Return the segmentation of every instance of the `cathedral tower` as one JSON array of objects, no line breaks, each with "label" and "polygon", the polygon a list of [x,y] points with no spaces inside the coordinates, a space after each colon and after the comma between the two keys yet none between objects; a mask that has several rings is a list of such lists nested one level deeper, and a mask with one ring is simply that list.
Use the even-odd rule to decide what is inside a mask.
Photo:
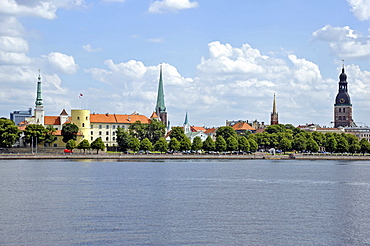
[{"label": "cathedral tower", "polygon": [[44,125],[44,111],[42,97],[41,78],[40,73],[40,69],[39,71],[39,75],[37,85],[37,94],[35,104],[34,116],[35,118],[35,124],[42,125]]},{"label": "cathedral tower", "polygon": [[278,119],[278,114],[276,110],[276,98],[274,93],[273,108],[273,112],[271,114],[271,120],[270,125],[275,125],[279,124]]},{"label": "cathedral tower", "polygon": [[162,75],[162,64],[160,67],[160,74],[158,90],[156,108],[155,106],[155,111],[160,121],[166,125],[166,128],[168,124],[167,117],[167,113],[165,105],[164,96],[163,82]]},{"label": "cathedral tower", "polygon": [[347,76],[345,73],[344,65],[343,64],[342,72],[339,77],[339,86],[338,93],[335,100],[334,109],[334,127],[336,128],[341,126],[342,127],[350,127],[354,125],[354,123],[352,117],[352,106],[349,94],[348,93],[348,89]]}]

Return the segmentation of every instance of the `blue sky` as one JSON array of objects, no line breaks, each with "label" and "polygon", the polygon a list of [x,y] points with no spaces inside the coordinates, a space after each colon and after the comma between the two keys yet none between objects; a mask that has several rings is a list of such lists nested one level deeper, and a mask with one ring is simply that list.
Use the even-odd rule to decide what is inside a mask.
[{"label": "blue sky", "polygon": [[[316,123],[325,126],[332,126],[334,101],[338,88],[338,78],[344,58],[353,108],[353,119],[360,124],[370,125],[370,62],[370,38],[369,34],[370,14],[370,0],[327,0],[323,1],[285,0],[262,0],[258,1],[240,0],[225,1],[217,0],[95,0],[0,0],[0,67],[1,101],[0,116],[9,117],[10,112],[34,107],[38,69],[41,69],[45,115],[58,115],[64,108],[68,111],[82,107],[97,113],[131,114],[135,111],[149,117],[154,110],[158,83],[159,66],[162,62],[167,110],[172,126],[183,124],[186,110],[191,124],[210,127],[224,125],[226,120],[256,120],[269,123],[273,97],[275,92],[280,122],[295,124]],[[78,100],[79,92],[85,96]]]}]

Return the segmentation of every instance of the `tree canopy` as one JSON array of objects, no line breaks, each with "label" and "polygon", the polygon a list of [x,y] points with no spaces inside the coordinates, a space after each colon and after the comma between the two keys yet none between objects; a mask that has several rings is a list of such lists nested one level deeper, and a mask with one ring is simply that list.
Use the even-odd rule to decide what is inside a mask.
[{"label": "tree canopy", "polygon": [[0,118],[0,147],[4,147],[8,148],[12,146],[18,139],[19,137],[19,133],[20,133],[17,126],[15,126],[14,122],[8,119],[4,118]]},{"label": "tree canopy", "polygon": [[79,129],[77,125],[70,123],[65,123],[67,124],[63,125],[61,132],[61,134],[63,137],[62,141],[66,143],[71,139],[76,140]]},{"label": "tree canopy", "polygon": [[99,152],[99,150],[104,151],[105,147],[104,143],[101,138],[100,136],[99,138],[95,139],[91,144],[91,149],[97,150],[97,155]]}]

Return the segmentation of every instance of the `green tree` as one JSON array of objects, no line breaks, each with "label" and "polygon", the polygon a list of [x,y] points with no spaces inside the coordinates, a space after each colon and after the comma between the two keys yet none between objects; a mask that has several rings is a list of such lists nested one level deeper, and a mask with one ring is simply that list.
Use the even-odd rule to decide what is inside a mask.
[{"label": "green tree", "polygon": [[[224,140],[227,139],[232,136],[236,139],[237,137],[237,135],[234,129],[230,126],[221,126],[223,127],[219,127],[216,131],[216,136],[219,137],[217,136],[222,136]],[[217,137],[216,140],[217,142]]]},{"label": "green tree", "polygon": [[152,144],[148,138],[146,138],[142,140],[140,145],[140,149],[144,151],[151,151],[153,148]]},{"label": "green tree", "polygon": [[226,142],[222,136],[217,136],[216,138],[215,147],[216,151],[220,151],[221,152],[226,150],[227,149],[227,145]]},{"label": "green tree", "polygon": [[42,125],[31,124],[27,126],[24,131],[23,130],[25,142],[31,144],[33,143],[33,146],[36,146],[36,143],[40,143],[44,141],[47,131]]},{"label": "green tree", "polygon": [[[90,144],[88,140],[86,139],[83,140],[79,143],[77,147],[78,149],[82,149],[85,155],[86,151],[86,150],[90,149]],[[70,139],[69,141],[71,141]],[[68,145],[68,142],[67,143]]]},{"label": "green tree", "polygon": [[238,142],[236,138],[232,136],[230,136],[227,140],[227,150],[230,151],[234,151],[238,150]]},{"label": "green tree", "polygon": [[363,153],[364,156],[366,154],[364,153],[369,153],[370,151],[370,143],[364,138],[360,140],[360,149],[361,153]]},{"label": "green tree", "polygon": [[139,139],[135,138],[136,137],[132,137],[130,143],[129,142],[129,147],[132,151],[137,152],[140,148],[140,143]]},{"label": "green tree", "polygon": [[183,151],[187,151],[191,149],[191,142],[189,138],[186,137],[182,139],[179,144],[180,144],[180,150]]},{"label": "green tree", "polygon": [[238,138],[238,149],[239,151],[243,151],[245,152],[250,151],[250,144],[246,137],[242,136]]},{"label": "green tree", "polygon": [[321,132],[318,132],[316,131],[312,133],[312,136],[315,141],[318,145],[320,148],[320,146],[324,146],[325,139],[325,135]]},{"label": "green tree", "polygon": [[152,144],[157,142],[159,139],[164,137],[166,131],[166,127],[164,123],[155,119],[152,119],[148,125],[147,123],[147,127],[146,132],[147,132],[146,136],[152,143]]},{"label": "green tree", "polygon": [[76,141],[72,139],[70,139],[66,144],[66,148],[72,151],[76,148]]},{"label": "green tree", "polygon": [[310,138],[307,142],[307,147],[306,149],[311,152],[317,152],[319,149],[319,147],[315,140],[312,138]]},{"label": "green tree", "polygon": [[116,131],[116,136],[117,136],[116,140],[119,147],[122,151],[126,151],[130,148],[130,144],[132,140],[132,138],[129,134],[124,128],[118,127]]},{"label": "green tree", "polygon": [[336,151],[340,153],[343,153],[348,152],[349,148],[348,142],[347,141],[345,137],[344,136],[340,136],[337,142],[337,147]]},{"label": "green tree", "polygon": [[359,143],[353,142],[353,143],[349,145],[349,152],[353,154],[358,152],[361,151],[361,147]]},{"label": "green tree", "polygon": [[265,132],[267,133],[271,133],[269,134],[273,133],[284,132],[286,131],[286,127],[282,124],[278,124],[276,125],[271,125],[267,127],[266,126]]},{"label": "green tree", "polygon": [[97,155],[99,152],[99,150],[104,151],[105,147],[104,143],[101,138],[102,137],[98,137],[98,138],[94,140],[91,144],[91,149],[97,150]]},{"label": "green tree", "polygon": [[285,153],[287,150],[291,150],[292,146],[292,142],[288,139],[287,138],[283,138],[280,142],[278,147]]},{"label": "green tree", "polygon": [[67,123],[62,127],[61,134],[63,137],[62,141],[65,143],[66,143],[71,139],[76,140],[79,129],[77,125],[71,123]]},{"label": "green tree", "polygon": [[163,137],[159,139],[154,145],[154,149],[160,151],[161,153],[166,152],[168,148],[168,144],[166,140]]},{"label": "green tree", "polygon": [[48,146],[55,141],[55,134],[56,130],[53,126],[49,125],[46,128],[46,130],[44,142],[48,144]]},{"label": "green tree", "polygon": [[198,136],[197,136],[193,139],[192,148],[191,146],[192,150],[197,151],[202,149],[203,144],[202,139]]},{"label": "green tree", "polygon": [[14,122],[8,119],[4,118],[0,118],[0,147],[10,148],[17,140],[19,137],[20,132],[19,131],[17,126],[15,126]]},{"label": "green tree", "polygon": [[205,151],[214,151],[215,149],[215,143],[211,137],[209,135],[206,140],[203,143],[202,149]]},{"label": "green tree", "polygon": [[169,149],[172,151],[178,151],[180,148],[180,144],[176,138],[171,138],[169,144]]},{"label": "green tree", "polygon": [[258,150],[258,145],[256,141],[252,138],[250,138],[248,139],[250,146],[250,151],[254,152]]},{"label": "green tree", "polygon": [[186,138],[184,131],[185,130],[181,127],[173,127],[169,136],[170,136],[171,140],[172,138],[176,138],[179,142],[180,141],[185,138]]},{"label": "green tree", "polygon": [[141,123],[140,121],[136,121],[129,126],[129,130],[130,136],[134,137],[140,140],[141,141],[146,138],[146,124]]},{"label": "green tree", "polygon": [[329,136],[326,140],[324,144],[325,144],[326,151],[330,152],[331,153],[335,152],[337,147],[337,142],[334,136]]},{"label": "green tree", "polygon": [[298,134],[294,137],[293,144],[293,149],[297,151],[305,151],[307,146],[307,141],[305,137],[299,134]]}]

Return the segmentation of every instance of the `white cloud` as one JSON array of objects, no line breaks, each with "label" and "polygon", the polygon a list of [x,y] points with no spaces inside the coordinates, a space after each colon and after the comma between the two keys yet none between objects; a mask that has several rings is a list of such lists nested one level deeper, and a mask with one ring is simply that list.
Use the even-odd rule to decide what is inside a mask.
[{"label": "white cloud", "polygon": [[43,0],[45,1],[35,0],[20,1],[12,0],[2,0],[0,3],[0,13],[18,16],[24,16],[22,15],[31,16],[35,16],[44,18],[48,19],[52,19],[56,18],[56,11],[60,8],[71,8],[84,6],[84,0]]},{"label": "white cloud", "polygon": [[88,45],[84,45],[82,46],[85,51],[90,52],[97,52],[102,50],[100,47],[94,48],[90,45],[92,44],[86,44]]},{"label": "white cloud", "polygon": [[343,27],[334,27],[327,25],[313,33],[313,40],[323,41],[328,43],[332,53],[340,58],[353,58],[370,57],[370,36],[363,36],[362,34],[358,33],[351,29],[347,26]]},{"label": "white cloud", "polygon": [[370,0],[347,0],[351,7],[351,11],[354,13],[355,17],[362,21],[367,20],[370,18]]},{"label": "white cloud", "polygon": [[199,6],[199,3],[195,1],[185,0],[163,0],[161,1],[156,1],[150,5],[149,10],[149,12],[157,13],[170,12],[175,12],[179,10],[185,9],[196,8]]},{"label": "white cloud", "polygon": [[146,41],[157,43],[163,43],[164,41],[164,39],[160,38],[151,38]]},{"label": "white cloud", "polygon": [[53,52],[46,56],[46,57],[48,61],[54,69],[55,69],[60,72],[62,72],[66,74],[72,74],[78,71],[78,66],[75,62],[73,56],[68,56],[68,55],[57,52]]}]

